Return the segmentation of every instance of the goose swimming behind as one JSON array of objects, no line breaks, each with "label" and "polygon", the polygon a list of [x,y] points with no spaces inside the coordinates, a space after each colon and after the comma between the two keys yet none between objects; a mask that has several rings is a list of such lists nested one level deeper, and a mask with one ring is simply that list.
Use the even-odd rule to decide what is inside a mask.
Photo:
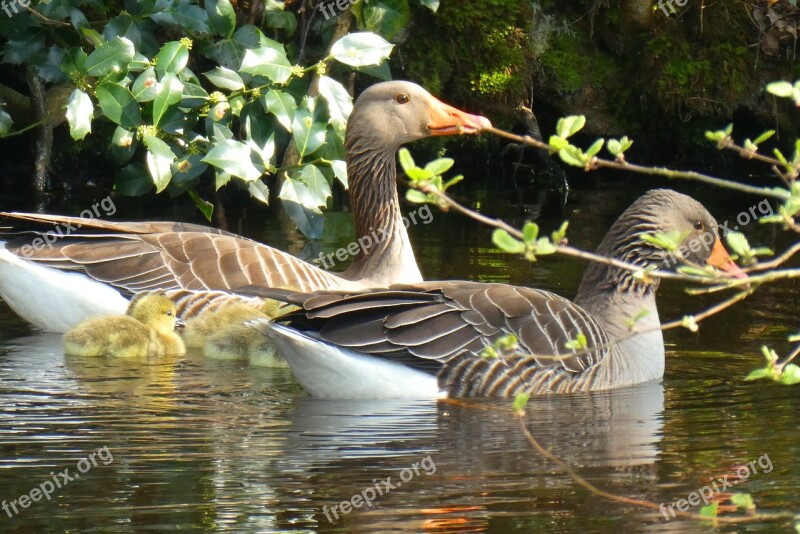
[{"label": "goose swimming behind", "polygon": [[66,333],[63,340],[65,354],[69,356],[107,356],[121,358],[130,358],[153,357],[181,355],[185,353],[185,347],[181,338],[175,333],[176,321],[176,308],[173,302],[162,295],[150,293],[136,296],[131,301],[126,315],[96,317],[88,319]]},{"label": "goose swimming behind", "polygon": [[[659,282],[636,279],[631,271],[592,261],[587,268],[574,303],[547,291],[503,284],[456,281],[399,285],[352,294],[341,292],[292,293],[251,288],[252,294],[267,295],[301,307],[274,322],[258,319],[247,322],[271,340],[288,362],[299,383],[313,396],[327,398],[425,398],[473,396],[512,396],[523,392],[536,395],[610,389],[661,378],[664,372],[664,345],[655,297]],[[618,218],[597,249],[600,255],[632,263],[644,269],[668,269],[676,267],[668,253],[642,238],[642,234],[681,232],[686,260],[698,265],[710,265],[736,277],[744,277],[720,242],[717,222],[700,203],[685,195],[669,190],[653,190],[640,197]],[[483,357],[485,349],[508,335],[515,335],[519,346],[496,357]],[[589,348],[583,352],[568,345],[582,333]],[[629,325],[635,316],[637,333],[632,334]]]},{"label": "goose swimming behind", "polygon": [[[0,297],[25,320],[44,330],[62,332],[88,317],[104,313],[124,313],[129,296],[140,291],[172,289],[229,291],[248,284],[302,291],[326,289],[354,290],[367,287],[385,287],[393,283],[414,283],[422,280],[403,220],[396,187],[396,152],[401,145],[426,137],[477,133],[491,124],[486,118],[468,114],[441,102],[417,85],[403,80],[375,84],[363,92],[356,101],[348,122],[345,145],[350,196],[358,244],[364,243],[350,267],[340,274],[331,273],[279,250],[224,231],[193,224],[165,222],[115,222],[96,219],[24,213],[0,213],[0,258]],[[378,229],[382,238],[374,242]]]}]

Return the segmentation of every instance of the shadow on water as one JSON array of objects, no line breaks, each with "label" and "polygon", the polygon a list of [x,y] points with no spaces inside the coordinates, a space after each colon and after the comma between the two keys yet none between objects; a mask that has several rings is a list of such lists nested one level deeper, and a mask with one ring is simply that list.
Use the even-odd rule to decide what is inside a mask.
[{"label": "shadow on water", "polygon": [[[287,371],[252,368],[235,363],[207,361],[196,355],[165,360],[134,362],[64,357],[58,336],[33,332],[2,305],[0,309],[0,500],[17,501],[18,513],[0,511],[0,530],[12,532],[84,531],[88,532],[187,531],[508,532],[711,532],[711,526],[678,520],[666,521],[661,514],[605,501],[586,492],[533,451],[522,435],[508,401],[474,400],[439,402],[331,402],[307,398]],[[620,494],[668,504],[688,496],[721,474],[768,454],[774,469],[753,474],[735,490],[752,494],[760,510],[796,511],[799,446],[796,430],[799,407],[797,389],[743,382],[742,377],[759,363],[762,343],[785,348],[785,336],[796,330],[797,289],[793,283],[762,289],[743,305],[704,324],[699,333],[667,332],[667,374],[664,382],[604,393],[533,399],[527,408],[529,429],[537,439],[595,485]],[[572,297],[580,279],[584,264],[562,257],[547,258],[534,265],[499,252],[491,245],[491,231],[454,214],[433,211],[433,223],[409,229],[426,277],[498,281],[544,288]],[[607,187],[573,190],[562,214],[572,221],[571,243],[592,249],[621,210],[651,183]],[[690,299],[675,284],[665,284],[658,297],[662,319],[673,319],[713,301]],[[510,208],[490,192],[478,192],[481,210],[519,225],[529,208]],[[78,477],[22,509],[18,499],[66,470]],[[276,226],[249,221],[254,237],[297,251],[307,246],[304,242],[286,242]],[[752,242],[769,246],[782,245],[768,228],[747,227]],[[734,217],[741,207],[713,197],[708,207],[720,218]],[[377,492],[376,483],[382,489],[371,505],[344,512],[341,502]],[[791,524],[760,524],[718,529],[729,532],[774,532]],[[89,455],[106,449],[113,459],[80,471]],[[542,227],[557,227],[563,215],[540,219]]]}]

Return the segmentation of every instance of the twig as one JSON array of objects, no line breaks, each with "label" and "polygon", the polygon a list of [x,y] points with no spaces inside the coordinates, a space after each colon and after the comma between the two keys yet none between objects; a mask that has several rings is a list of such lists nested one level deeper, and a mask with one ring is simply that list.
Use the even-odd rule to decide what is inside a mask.
[{"label": "twig", "polygon": [[[684,179],[697,181],[716,186],[762,196],[786,200],[791,197],[788,191],[778,188],[770,188],[754,186],[723,179],[692,171],[681,171],[660,167],[651,167],[625,162],[620,162],[599,158],[593,158],[593,169],[601,167],[634,172],[649,175],[661,176],[673,179]],[[547,150],[552,153],[556,151],[546,143],[534,139],[528,136],[520,136],[493,127],[482,130],[525,144]]]}]

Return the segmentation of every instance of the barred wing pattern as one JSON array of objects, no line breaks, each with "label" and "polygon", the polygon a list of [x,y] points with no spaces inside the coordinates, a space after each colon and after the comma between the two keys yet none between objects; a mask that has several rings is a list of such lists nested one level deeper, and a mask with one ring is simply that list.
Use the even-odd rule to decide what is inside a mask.
[{"label": "barred wing pattern", "polygon": [[[574,303],[549,292],[507,285],[464,282],[431,282],[404,286],[393,286],[387,290],[373,290],[355,295],[337,292],[324,292],[308,295],[286,293],[273,297],[301,306],[304,310],[287,314],[281,321],[316,334],[325,341],[360,352],[399,361],[412,367],[438,373],[440,385],[452,396],[509,396],[524,392],[536,394],[594,389],[595,378],[618,350],[594,318]],[[520,343],[517,351],[498,358],[485,358],[480,353],[489,345],[509,334],[515,335]],[[569,351],[565,345],[579,334],[586,335],[588,346],[597,348],[584,352]]]},{"label": "barred wing pattern", "polygon": [[[0,230],[0,237],[7,239],[6,248],[13,253],[26,259],[57,268],[82,272],[98,281],[109,284],[126,294],[158,289],[229,290],[251,284],[305,291],[343,288],[347,281],[283,252],[243,237],[216,229],[193,224],[164,222],[122,223],[73,217],[4,213],[0,214],[5,220]],[[43,239],[37,246],[32,246],[37,238]]]}]

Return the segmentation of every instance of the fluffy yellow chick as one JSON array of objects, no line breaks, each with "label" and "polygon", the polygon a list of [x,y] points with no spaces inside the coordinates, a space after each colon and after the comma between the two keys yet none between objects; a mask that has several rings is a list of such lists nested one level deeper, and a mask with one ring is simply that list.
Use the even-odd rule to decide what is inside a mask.
[{"label": "fluffy yellow chick", "polygon": [[[224,305],[214,310],[208,310],[188,320],[182,336],[188,348],[204,348],[209,337],[218,332],[228,325],[241,324],[248,320],[258,318],[264,318],[268,316],[258,309],[248,304],[237,302],[233,302]],[[236,359],[234,358],[221,358],[225,359]]]},{"label": "fluffy yellow chick", "polygon": [[274,345],[256,330],[241,322],[227,325],[208,337],[203,350],[204,354],[207,358],[223,360],[248,360],[251,365],[263,367],[288,367],[287,363],[282,357],[278,355]]},{"label": "fluffy yellow chick", "polygon": [[125,316],[105,316],[92,318],[78,325],[64,335],[64,350],[66,355],[81,356],[109,356],[121,358],[132,358],[149,356],[182,355],[186,350],[183,341],[175,332],[176,320],[176,308],[172,301],[159,294],[139,294],[132,299]]}]

